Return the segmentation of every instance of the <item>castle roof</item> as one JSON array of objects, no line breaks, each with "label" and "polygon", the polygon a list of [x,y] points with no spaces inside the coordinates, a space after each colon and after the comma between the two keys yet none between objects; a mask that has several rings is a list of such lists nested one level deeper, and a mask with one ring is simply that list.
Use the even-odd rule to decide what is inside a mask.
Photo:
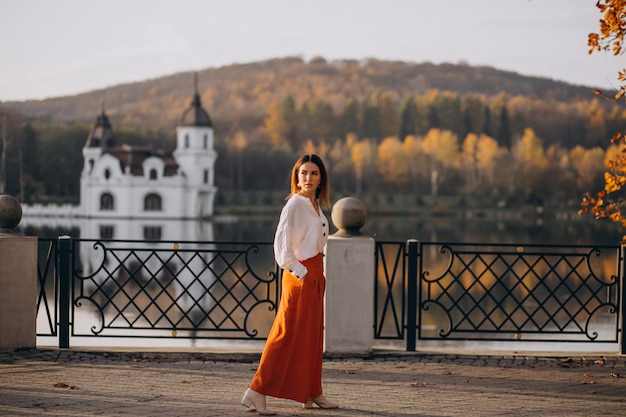
[{"label": "castle roof", "polygon": [[107,148],[114,145],[114,137],[109,120],[105,113],[104,106],[102,106],[101,114],[98,116],[95,124],[92,128],[88,136],[85,147],[96,147]]},{"label": "castle roof", "polygon": [[212,122],[207,112],[202,106],[198,88],[197,73],[194,74],[195,86],[195,92],[190,106],[184,112],[181,118],[179,125],[184,126],[214,127],[213,126]]},{"label": "castle roof", "polygon": [[104,152],[113,156],[119,160],[122,171],[125,172],[127,167],[129,167],[130,174],[134,176],[144,176],[143,163],[148,157],[157,157],[163,160],[165,166],[163,176],[173,176],[177,174],[178,169],[178,165],[172,153],[161,150],[156,150],[149,146],[132,146],[126,145],[109,148]]}]

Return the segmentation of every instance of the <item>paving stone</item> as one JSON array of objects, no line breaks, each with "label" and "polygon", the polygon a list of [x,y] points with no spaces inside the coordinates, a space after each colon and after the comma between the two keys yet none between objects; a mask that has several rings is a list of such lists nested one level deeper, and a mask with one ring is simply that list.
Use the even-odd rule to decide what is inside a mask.
[{"label": "paving stone", "polygon": [[[323,384],[326,396],[342,405],[339,410],[304,409],[296,402],[268,397],[268,405],[283,416],[403,416],[443,417],[538,416],[626,416],[626,357],[620,355],[556,356],[473,354],[410,353],[377,351],[369,355],[350,357],[329,357],[324,360]],[[184,417],[207,416],[236,416],[253,417],[257,414],[239,404],[258,364],[259,353],[214,352],[118,352],[41,349],[0,352],[0,416],[173,416]]]}]

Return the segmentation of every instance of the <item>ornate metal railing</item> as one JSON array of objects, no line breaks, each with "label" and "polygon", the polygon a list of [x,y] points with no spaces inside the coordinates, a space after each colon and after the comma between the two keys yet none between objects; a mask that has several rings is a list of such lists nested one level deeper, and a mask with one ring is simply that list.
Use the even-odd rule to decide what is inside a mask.
[{"label": "ornate metal railing", "polygon": [[39,288],[37,302],[37,315],[38,319],[37,332],[37,336],[57,336],[58,328],[58,302],[59,298],[58,289],[59,289],[56,271],[57,249],[57,239],[40,238],[38,241],[38,262],[37,275]]},{"label": "ornate metal railing", "polygon": [[[375,328],[375,338],[402,339],[406,337],[408,350],[415,350],[415,340],[448,340],[586,342],[600,342],[615,343],[619,341],[622,291],[623,257],[619,246],[594,246],[437,243],[410,241],[405,245],[393,242],[377,242],[377,286]],[[396,300],[406,299],[406,316],[404,312],[405,304],[398,306]]]},{"label": "ornate metal railing", "polygon": [[[440,243],[426,242],[380,242],[376,243],[376,265],[374,311],[374,338],[406,340],[407,350],[415,350],[416,340],[475,340],[484,341],[619,342],[622,323],[624,256],[621,246],[572,246]],[[63,237],[58,239],[40,239],[38,274],[40,289],[38,300],[38,336],[58,336],[60,347],[68,347],[70,336],[91,337],[124,337],[210,339],[265,339],[274,317],[280,293],[280,270],[274,262],[271,243],[194,242],[73,239]]]},{"label": "ornate metal railing", "polygon": [[[274,261],[270,243],[192,242],[70,239],[59,239],[56,245],[60,294],[59,300],[59,338],[61,347],[69,346],[69,336],[92,337],[163,337],[219,339],[252,339],[265,337],[274,317],[279,295],[279,270]],[[64,301],[64,293],[72,294]],[[69,326],[71,333],[64,332]]]},{"label": "ornate metal railing", "polygon": [[407,263],[406,242],[398,242],[376,241],[375,266],[376,276],[374,290],[374,333],[376,339],[404,339],[406,326],[406,307]]}]

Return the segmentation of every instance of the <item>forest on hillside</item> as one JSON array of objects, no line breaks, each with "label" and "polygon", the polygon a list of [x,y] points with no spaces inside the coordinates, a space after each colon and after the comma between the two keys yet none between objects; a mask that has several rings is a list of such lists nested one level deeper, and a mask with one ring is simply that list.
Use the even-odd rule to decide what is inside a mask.
[{"label": "forest on hillside", "polygon": [[[243,202],[243,196],[281,193],[287,191],[289,168],[299,153],[316,152],[327,161],[334,196],[351,195],[393,201],[394,196],[409,196],[408,202],[417,205],[443,197],[456,197],[459,202],[485,207],[522,205],[528,203],[576,207],[583,192],[597,189],[601,184],[606,159],[617,151],[608,140],[615,132],[626,129],[626,112],[617,102],[592,94],[593,89],[486,68],[452,65],[412,64],[371,60],[366,62],[343,61],[330,63],[318,57],[306,63],[297,57],[198,71],[202,104],[212,117],[216,131],[218,204],[235,205]],[[100,91],[81,95],[33,102],[0,104],[0,117],[4,119],[5,145],[0,162],[0,183],[4,184],[4,192],[20,197],[25,202],[54,201],[78,201],[82,148],[101,105],[91,111]],[[188,106],[193,92],[190,73],[109,88],[106,112],[111,120],[117,143],[142,144],[173,150],[176,121]]]}]

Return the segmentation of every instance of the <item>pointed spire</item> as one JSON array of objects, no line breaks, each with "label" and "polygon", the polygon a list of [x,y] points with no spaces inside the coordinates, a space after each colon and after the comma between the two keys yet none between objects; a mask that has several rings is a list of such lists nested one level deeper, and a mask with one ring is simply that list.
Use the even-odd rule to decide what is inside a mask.
[{"label": "pointed spire", "polygon": [[184,112],[179,125],[186,126],[196,126],[213,127],[212,122],[207,112],[203,109],[199,92],[198,83],[198,73],[194,71],[194,96],[190,107]]},{"label": "pointed spire", "polygon": [[104,101],[101,102],[101,114],[97,118],[95,125],[92,128],[86,142],[85,147],[94,147],[107,148],[113,146],[113,134],[110,122],[105,112],[105,108]]}]

